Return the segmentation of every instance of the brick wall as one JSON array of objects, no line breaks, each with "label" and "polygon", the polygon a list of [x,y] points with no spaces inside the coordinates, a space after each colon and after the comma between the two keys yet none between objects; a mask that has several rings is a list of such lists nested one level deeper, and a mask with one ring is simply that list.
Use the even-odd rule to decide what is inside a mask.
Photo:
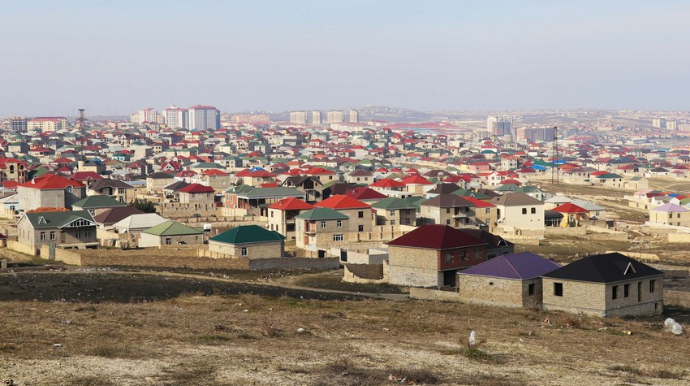
[{"label": "brick wall", "polygon": [[453,291],[446,291],[429,289],[417,288],[410,288],[410,298],[414,299],[429,300],[443,301],[452,302],[462,302],[457,292]]}]

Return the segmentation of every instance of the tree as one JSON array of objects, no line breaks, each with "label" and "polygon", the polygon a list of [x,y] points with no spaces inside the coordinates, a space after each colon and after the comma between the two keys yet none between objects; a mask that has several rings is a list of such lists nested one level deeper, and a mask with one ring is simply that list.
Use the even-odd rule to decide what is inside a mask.
[{"label": "tree", "polygon": [[140,210],[145,213],[154,213],[156,212],[155,205],[154,203],[148,200],[143,200],[135,199],[129,206]]}]

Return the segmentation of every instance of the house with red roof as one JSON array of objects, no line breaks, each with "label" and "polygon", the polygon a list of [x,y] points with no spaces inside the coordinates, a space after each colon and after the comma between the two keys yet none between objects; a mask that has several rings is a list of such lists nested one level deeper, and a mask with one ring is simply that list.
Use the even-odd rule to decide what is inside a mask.
[{"label": "house with red roof", "polygon": [[383,178],[369,185],[371,189],[381,192],[392,191],[402,191],[405,189],[406,185],[403,183],[390,178]]},{"label": "house with red roof", "polygon": [[231,175],[228,173],[218,169],[212,168],[214,169],[208,169],[198,174],[198,180],[201,184],[213,187],[217,192],[222,192],[226,190],[231,184]]},{"label": "house with red roof", "polygon": [[48,173],[40,177],[18,185],[17,189],[18,209],[22,211],[26,211],[42,207],[54,207],[71,209],[72,205],[78,201],[86,197],[86,188],[83,183],[53,174]]},{"label": "house with red roof", "polygon": [[21,183],[25,182],[27,177],[27,171],[28,165],[26,162],[13,158],[0,157],[0,180],[4,181],[9,180]]},{"label": "house with red roof", "polygon": [[287,240],[291,240],[295,238],[295,217],[304,212],[315,208],[314,206],[296,197],[289,197],[283,199],[268,206],[268,229],[279,233],[286,237]]},{"label": "house with red roof", "polygon": [[180,200],[180,204],[213,204],[214,200],[215,193],[215,189],[212,187],[199,184],[191,184],[179,190]]},{"label": "house with red roof", "polygon": [[379,201],[388,197],[388,196],[384,194],[367,187],[357,187],[355,188],[346,190],[345,194],[354,198],[362,202],[369,204]]},{"label": "house with red roof", "polygon": [[461,269],[473,266],[487,260],[486,250],[488,243],[461,230],[445,225],[424,225],[388,243],[389,249],[389,282],[392,284],[419,287],[456,287],[456,273]]},{"label": "house with red roof", "polygon": [[246,185],[255,187],[259,187],[263,184],[276,182],[276,175],[272,173],[261,168],[256,167],[249,169],[245,169],[235,174],[235,183],[238,185]]},{"label": "house with red roof", "polygon": [[81,182],[88,187],[95,182],[104,179],[101,175],[93,171],[77,171],[70,176],[71,179],[77,181]]},{"label": "house with red roof", "polygon": [[427,179],[417,174],[413,174],[403,179],[399,182],[405,184],[405,191],[417,195],[422,195],[435,187],[435,184],[431,182]]},{"label": "house with red roof", "polygon": [[558,206],[551,210],[560,213],[564,216],[560,224],[561,227],[578,227],[583,225],[582,222],[588,218],[589,211],[571,202],[569,202]]},{"label": "house with red roof", "polygon": [[360,201],[348,195],[334,195],[325,200],[315,204],[316,207],[333,209],[349,217],[349,232],[371,232],[373,224],[375,220],[374,213],[370,205]]}]

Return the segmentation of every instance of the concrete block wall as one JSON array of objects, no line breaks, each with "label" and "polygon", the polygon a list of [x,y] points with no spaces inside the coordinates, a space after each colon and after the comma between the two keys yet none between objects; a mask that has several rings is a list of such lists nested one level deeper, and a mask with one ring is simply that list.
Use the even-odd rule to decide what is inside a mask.
[{"label": "concrete block wall", "polygon": [[[541,279],[530,280],[527,284],[521,280],[490,277],[474,275],[464,275],[460,274],[458,277],[458,289],[459,295],[463,302],[492,305],[508,307],[524,307],[541,306],[542,297],[541,294]],[[529,296],[528,289],[529,284],[535,284],[535,291],[533,296]],[[537,282],[539,282],[539,288],[537,288]]]}]

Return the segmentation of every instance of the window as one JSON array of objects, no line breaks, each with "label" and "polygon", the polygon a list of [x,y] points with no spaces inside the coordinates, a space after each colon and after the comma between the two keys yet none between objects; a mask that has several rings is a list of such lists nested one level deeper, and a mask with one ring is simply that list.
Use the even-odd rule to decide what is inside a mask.
[{"label": "window", "polygon": [[40,232],[40,239],[41,241],[45,241],[46,239],[46,233],[44,232]]},{"label": "window", "polygon": [[463,260],[467,260],[467,252],[465,251],[461,251],[460,254],[460,259]]},{"label": "window", "polygon": [[446,220],[446,225],[450,225],[451,224],[451,220],[449,219]]},{"label": "window", "polygon": [[655,291],[655,284],[656,280],[650,280],[649,285],[649,291],[650,293],[654,293]]},{"label": "window", "polygon": [[360,225],[359,224],[358,229],[359,232],[363,232],[364,230],[364,225]]},{"label": "window", "polygon": [[637,285],[637,301],[640,302],[642,301],[642,282],[638,282]]},{"label": "window", "polygon": [[390,225],[393,225],[391,226],[395,225],[395,220],[391,220],[390,223]]},{"label": "window", "polygon": [[274,217],[274,213],[272,210],[270,216],[272,218]]},{"label": "window", "polygon": [[90,232],[87,230],[84,231],[84,235],[87,239],[90,235]]},{"label": "window", "polygon": [[248,248],[246,247],[242,247],[241,250],[241,256],[248,256]]},{"label": "window", "polygon": [[536,214],[536,209],[537,208],[533,207],[531,209],[531,214]]},{"label": "window", "polygon": [[364,218],[364,211],[359,211],[358,214],[358,218]]},{"label": "window", "polygon": [[523,216],[525,214],[527,214],[527,208],[522,208],[522,212]]},{"label": "window", "polygon": [[165,244],[167,245],[171,245],[172,243],[172,238],[165,238]]},{"label": "window", "polygon": [[447,214],[450,213],[450,208],[447,208],[446,211]]},{"label": "window", "polygon": [[336,225],[338,227],[342,227],[342,220],[337,220]]},{"label": "window", "polygon": [[554,283],[554,296],[562,297],[563,295],[563,283]]},{"label": "window", "polygon": [[612,300],[616,300],[618,297],[618,286],[616,285],[617,286],[612,286]]},{"label": "window", "polygon": [[534,296],[535,292],[535,285],[536,284],[532,283],[528,285],[528,296]]},{"label": "window", "polygon": [[50,239],[51,241],[56,239],[56,235],[54,231],[51,231],[50,234]]},{"label": "window", "polygon": [[486,214],[490,214],[491,212],[491,208],[486,208],[485,211]]},{"label": "window", "polygon": [[125,194],[125,188],[118,188],[118,193],[121,194]]},{"label": "window", "polygon": [[624,298],[625,298],[629,297],[630,285],[631,284],[624,284],[623,290],[624,294],[623,293]]},{"label": "window", "polygon": [[343,241],[344,239],[344,235],[342,234],[334,234],[333,237],[333,241]]},{"label": "window", "polygon": [[81,236],[81,233],[78,229],[75,233],[75,237],[78,238],[82,237]]},{"label": "window", "polygon": [[452,254],[450,253],[446,253],[445,256],[445,261],[446,263],[450,263],[452,260]]},{"label": "window", "polygon": [[475,259],[481,259],[482,257],[482,251],[478,249],[477,248],[474,252]]},{"label": "window", "polygon": [[391,216],[394,216],[395,214],[395,210],[392,210],[389,212]]},{"label": "window", "polygon": [[325,221],[321,221],[320,223],[320,227],[322,228],[326,228],[326,223]]}]

